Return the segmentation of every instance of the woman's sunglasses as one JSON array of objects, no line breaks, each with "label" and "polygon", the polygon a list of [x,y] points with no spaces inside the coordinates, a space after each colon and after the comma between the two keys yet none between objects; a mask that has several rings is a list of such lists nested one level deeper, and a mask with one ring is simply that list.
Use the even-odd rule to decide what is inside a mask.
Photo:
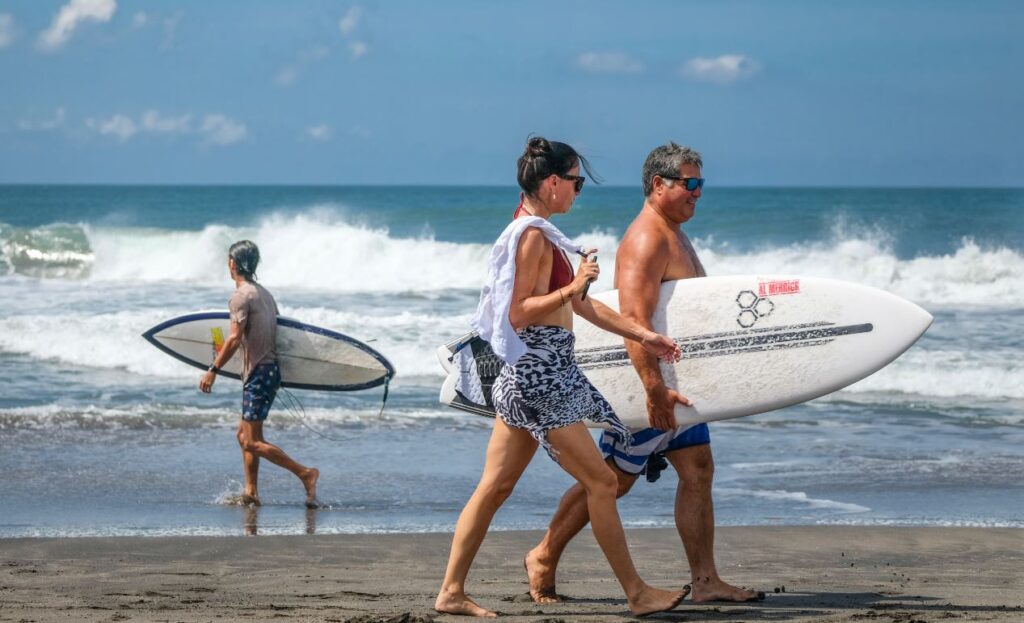
[{"label": "woman's sunglasses", "polygon": [[668,179],[683,182],[686,190],[692,192],[703,187],[706,178],[679,177],[664,175],[659,175],[664,179]]},{"label": "woman's sunglasses", "polygon": [[570,181],[574,182],[575,190],[576,194],[580,193],[583,187],[586,180],[585,176],[574,175],[566,174],[559,174],[558,177]]}]

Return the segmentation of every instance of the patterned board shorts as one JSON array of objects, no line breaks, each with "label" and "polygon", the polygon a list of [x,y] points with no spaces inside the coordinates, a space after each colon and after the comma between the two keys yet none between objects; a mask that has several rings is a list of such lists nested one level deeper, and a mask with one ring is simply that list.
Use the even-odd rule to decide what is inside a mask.
[{"label": "patterned board shorts", "polygon": [[246,421],[263,421],[268,417],[270,409],[275,399],[281,380],[280,371],[277,361],[256,366],[250,373],[243,386],[242,418]]},{"label": "patterned board shorts", "polygon": [[572,332],[564,328],[551,326],[529,326],[518,333],[528,350],[513,366],[507,364],[503,366],[493,386],[493,399],[495,411],[510,426],[526,430],[538,441],[552,459],[557,462],[556,454],[547,439],[547,432],[585,420],[592,420],[608,424],[625,439],[630,439],[630,433],[615,414],[611,406],[584,375],[577,365],[574,353],[575,338]]},{"label": "patterned board shorts", "polygon": [[632,431],[632,439],[626,442],[613,432],[607,430],[600,439],[600,447],[606,459],[613,458],[616,465],[623,472],[633,475],[646,474],[650,482],[657,480],[659,472],[667,466],[667,461],[663,458],[665,453],[688,447],[711,443],[708,425],[704,423],[690,426],[681,426],[673,430],[663,431],[653,428]]}]

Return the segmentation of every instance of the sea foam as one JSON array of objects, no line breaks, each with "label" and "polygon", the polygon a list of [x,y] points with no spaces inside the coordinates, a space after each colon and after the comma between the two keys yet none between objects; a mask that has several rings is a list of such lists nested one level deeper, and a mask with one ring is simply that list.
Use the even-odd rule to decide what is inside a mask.
[{"label": "sea foam", "polygon": [[[235,240],[246,238],[258,241],[264,258],[259,277],[270,286],[344,292],[430,292],[454,289],[477,290],[484,281],[490,244],[440,241],[428,236],[404,238],[394,236],[386,229],[357,224],[330,210],[313,209],[296,214],[270,214],[251,228],[211,224],[198,231],[182,231],[55,225],[12,233],[9,226],[0,238],[0,257],[10,273],[49,278],[87,279],[96,282],[223,284],[226,277],[225,249]],[[899,258],[885,235],[869,231],[849,232],[837,227],[830,240],[786,245],[741,252],[710,239],[694,241],[709,275],[744,274],[789,274],[835,278],[881,288],[923,305],[944,306],[962,305],[1024,308],[1024,255],[1009,247],[987,248],[965,236],[953,253]],[[598,248],[604,270],[597,290],[610,288],[618,238],[610,232],[595,231],[574,236],[579,243]]]}]

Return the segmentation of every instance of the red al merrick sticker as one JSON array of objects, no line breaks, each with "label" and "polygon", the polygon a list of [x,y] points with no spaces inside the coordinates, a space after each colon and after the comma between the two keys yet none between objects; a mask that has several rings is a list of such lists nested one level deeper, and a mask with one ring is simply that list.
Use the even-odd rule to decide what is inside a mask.
[{"label": "red al merrick sticker", "polygon": [[762,298],[770,296],[781,295],[796,294],[800,292],[800,283],[798,278],[794,280],[788,280],[766,281],[759,282],[758,291],[758,296]]}]

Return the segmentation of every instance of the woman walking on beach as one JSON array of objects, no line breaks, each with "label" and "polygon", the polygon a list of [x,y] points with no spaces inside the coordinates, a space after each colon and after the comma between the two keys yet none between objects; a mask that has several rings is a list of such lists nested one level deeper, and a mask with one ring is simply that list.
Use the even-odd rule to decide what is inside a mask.
[{"label": "woman walking on beach", "polygon": [[301,480],[306,492],[306,508],[317,508],[316,489],[319,471],[302,465],[292,459],[279,447],[266,441],[263,436],[263,424],[275,399],[281,380],[276,351],[277,305],[269,291],[256,282],[256,271],[260,258],[258,247],[252,241],[244,240],[234,244],[229,248],[228,268],[237,288],[229,300],[230,318],[230,331],[208,371],[201,377],[200,390],[209,394],[216,379],[216,374],[233,356],[238,348],[242,348],[242,370],[243,392],[242,415],[236,437],[242,450],[245,484],[241,502],[247,505],[259,505],[258,480],[259,459],[264,458],[290,471]]},{"label": "woman walking on beach", "polygon": [[581,165],[590,173],[589,163],[568,144],[533,137],[518,161],[518,181],[524,196],[514,218],[493,247],[488,276],[474,322],[474,327],[505,362],[492,390],[496,416],[480,482],[458,519],[444,581],[435,603],[437,612],[492,617],[497,614],[477,604],[465,594],[465,583],[471,565],[496,511],[506,501],[539,445],[585,488],[594,535],[624,590],[632,613],[642,615],[672,609],[684,599],[686,591],[666,591],[649,586],[640,578],[632,562],[616,505],[616,477],[603,459],[583,421],[587,419],[601,421],[629,436],[610,406],[579,370],[573,352],[572,311],[599,327],[638,342],[647,350],[666,359],[679,359],[679,350],[673,341],[625,319],[606,306],[583,295],[588,284],[599,276],[598,264],[584,257],[575,276],[564,249],[584,254],[547,221],[554,214],[568,213],[586,178],[579,175]]}]

